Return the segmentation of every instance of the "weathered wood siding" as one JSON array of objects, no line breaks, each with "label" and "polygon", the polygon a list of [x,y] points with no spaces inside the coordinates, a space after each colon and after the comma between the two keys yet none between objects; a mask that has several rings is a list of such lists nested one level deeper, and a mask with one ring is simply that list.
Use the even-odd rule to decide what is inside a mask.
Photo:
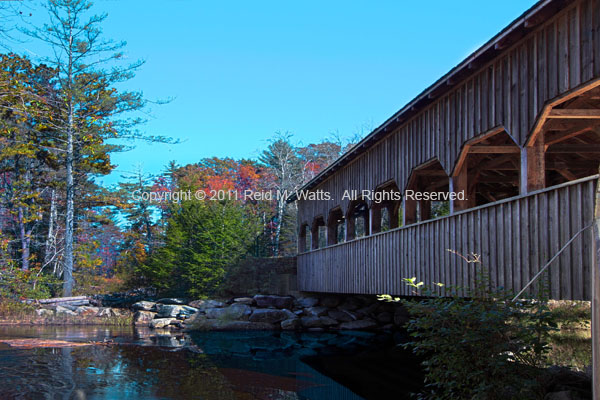
[{"label": "weathered wood siding", "polygon": [[[482,263],[489,268],[493,285],[509,288],[517,293],[539,270],[578,231],[592,222],[594,211],[595,176],[525,195],[472,209],[454,215],[400,228],[298,255],[298,284],[301,291],[348,293],[409,295],[409,290],[401,278],[415,277],[426,283],[439,282],[456,286],[472,286],[475,265],[466,263],[446,249],[456,250],[462,254],[474,253],[482,255]],[[589,275],[591,274],[593,232],[589,228],[573,242],[549,268],[549,286],[551,298],[558,299],[591,300]]]},{"label": "weathered wood siding", "polygon": [[402,191],[413,168],[436,157],[449,175],[452,171],[464,142],[495,127],[502,126],[519,146],[523,146],[545,102],[600,76],[600,0],[579,0],[573,2],[553,17],[539,26],[485,65],[475,66],[472,75],[457,84],[427,107],[314,189],[329,192],[332,196],[331,201],[299,201],[299,222],[311,224],[315,216],[322,215],[326,217],[329,211],[339,205],[346,212],[348,201],[341,198],[345,189],[373,190],[382,183],[393,180]]}]

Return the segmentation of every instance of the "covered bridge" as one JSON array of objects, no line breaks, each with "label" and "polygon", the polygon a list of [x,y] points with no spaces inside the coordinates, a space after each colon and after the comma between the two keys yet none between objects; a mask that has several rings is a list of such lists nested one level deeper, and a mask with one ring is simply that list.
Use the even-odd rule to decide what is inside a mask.
[{"label": "covered bridge", "polygon": [[[331,193],[331,200],[298,200],[298,282],[300,291],[409,295],[402,278],[415,276],[418,280],[464,286],[473,284],[473,268],[446,250],[480,254],[494,284],[519,291],[566,242],[592,222],[595,184],[600,157],[600,0],[542,0],[405,106],[301,189]],[[549,269],[550,296],[557,299],[591,299],[592,232],[589,228],[578,236]],[[464,193],[464,198],[426,200],[406,197],[408,192]],[[401,200],[391,193],[403,193]]]}]

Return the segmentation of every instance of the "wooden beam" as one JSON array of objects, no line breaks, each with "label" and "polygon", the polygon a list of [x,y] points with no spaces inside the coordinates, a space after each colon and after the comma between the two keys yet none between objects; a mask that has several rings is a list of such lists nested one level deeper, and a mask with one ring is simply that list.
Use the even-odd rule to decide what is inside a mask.
[{"label": "wooden beam", "polygon": [[546,161],[546,168],[550,170],[566,169],[575,170],[580,169],[578,170],[585,169],[591,169],[595,170],[597,168],[598,162],[584,161],[552,161],[548,160],[550,161]]},{"label": "wooden beam", "polygon": [[447,177],[447,175],[445,171],[441,170],[415,170],[415,173],[420,176],[434,176],[441,177],[439,176],[446,177]]},{"label": "wooden beam", "polygon": [[518,185],[519,180],[517,176],[509,177],[511,176],[492,176],[486,177],[482,176],[478,179],[477,183],[488,183],[486,184],[495,183],[509,183]]},{"label": "wooden beam", "polygon": [[562,176],[569,181],[572,181],[577,179],[578,178],[567,169],[557,169],[556,172],[557,172]]},{"label": "wooden beam", "polygon": [[[525,147],[526,157],[527,157],[526,164],[526,170],[520,173],[526,173],[526,192],[529,192],[542,189],[545,187],[545,177],[546,173],[545,158],[545,141],[544,135],[539,135],[536,141],[530,146]],[[522,189],[520,193],[525,193]]]},{"label": "wooden beam", "polygon": [[557,144],[549,147],[546,152],[549,153],[600,153],[600,145],[596,144]]},{"label": "wooden beam", "polygon": [[427,186],[425,187],[425,191],[436,191],[441,188],[447,188],[449,184],[447,179],[442,181],[432,182]]},{"label": "wooden beam", "polygon": [[412,199],[407,199],[406,196],[403,196],[403,206],[404,210],[403,215],[403,225],[407,225],[412,224],[417,222],[417,201]]},{"label": "wooden beam", "polygon": [[471,146],[469,153],[484,154],[519,154],[520,150],[517,146],[511,145],[490,146],[482,145],[475,146]]},{"label": "wooden beam", "polygon": [[588,126],[584,127],[579,127],[561,132],[549,135],[548,136],[545,141],[545,145],[547,149],[547,147],[560,142],[579,135],[591,129],[591,127]]},{"label": "wooden beam", "polygon": [[592,282],[592,330],[591,334],[592,338],[592,358],[593,400],[600,400],[600,179],[599,177],[596,187],[595,212],[594,231],[592,244],[593,252],[592,272],[591,276]]},{"label": "wooden beam", "polygon": [[511,165],[506,167],[502,167],[502,165],[510,161],[514,156],[510,155],[502,155],[504,156],[496,157],[489,161],[482,163],[478,164],[477,167],[480,170],[487,170],[491,169],[498,170],[518,170],[518,168],[511,164]]},{"label": "wooden beam", "polygon": [[462,167],[455,176],[452,177],[452,184],[451,186],[453,191],[458,193],[464,191],[466,199],[464,200],[451,200],[451,208],[454,212],[458,211],[465,210],[475,205],[475,193],[469,190],[469,183],[468,170],[467,163],[463,163]]},{"label": "wooden beam", "polygon": [[549,114],[548,118],[574,119],[580,119],[584,118],[593,119],[600,119],[600,109],[552,109]]}]

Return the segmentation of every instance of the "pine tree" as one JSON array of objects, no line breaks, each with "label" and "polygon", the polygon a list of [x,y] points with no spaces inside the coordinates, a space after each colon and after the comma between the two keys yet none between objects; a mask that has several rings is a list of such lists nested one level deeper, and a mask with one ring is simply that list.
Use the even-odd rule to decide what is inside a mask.
[{"label": "pine tree", "polygon": [[75,198],[79,185],[87,180],[89,174],[107,174],[114,168],[110,163],[110,153],[122,147],[106,144],[107,139],[129,138],[166,142],[165,138],[144,136],[135,128],[143,121],[139,118],[125,117],[132,112],[140,110],[147,105],[141,93],[116,90],[115,85],[130,79],[143,63],[139,62],[119,68],[117,63],[123,59],[124,42],[116,42],[103,39],[101,26],[107,15],[91,15],[92,2],[85,0],[49,0],[46,6],[49,16],[49,22],[39,29],[24,30],[29,35],[46,43],[54,56],[43,60],[58,70],[57,87],[58,97],[53,105],[55,109],[52,128],[56,131],[65,172],[65,240],[63,277],[64,283],[64,296],[70,296],[73,286],[73,274],[74,228],[76,213]]}]

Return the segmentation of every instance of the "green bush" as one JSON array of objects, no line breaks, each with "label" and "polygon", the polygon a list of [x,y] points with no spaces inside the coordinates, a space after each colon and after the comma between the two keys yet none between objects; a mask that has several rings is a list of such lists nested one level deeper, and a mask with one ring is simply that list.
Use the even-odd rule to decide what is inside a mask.
[{"label": "green bush", "polygon": [[36,269],[25,271],[19,269],[15,267],[9,267],[0,269],[0,299],[15,301],[23,299],[36,299],[52,297],[61,289],[62,284],[59,279],[50,274],[41,273]]},{"label": "green bush", "polygon": [[441,284],[428,288],[421,282],[416,283],[416,278],[405,279],[406,283],[425,297],[421,301],[393,299],[389,296],[381,296],[386,300],[401,300],[412,316],[406,327],[413,340],[404,344],[422,357],[426,378],[425,390],[417,396],[421,399],[521,399],[537,398],[539,390],[536,379],[544,363],[548,347],[549,333],[554,327],[546,302],[539,299],[513,302],[509,292],[502,289],[492,289],[488,273],[480,264],[478,256],[474,255],[464,259],[471,263],[476,263],[476,282],[473,289],[462,289],[466,297],[455,295],[462,292],[456,288],[446,287],[446,293],[452,293],[451,297],[432,297],[439,294]]}]

